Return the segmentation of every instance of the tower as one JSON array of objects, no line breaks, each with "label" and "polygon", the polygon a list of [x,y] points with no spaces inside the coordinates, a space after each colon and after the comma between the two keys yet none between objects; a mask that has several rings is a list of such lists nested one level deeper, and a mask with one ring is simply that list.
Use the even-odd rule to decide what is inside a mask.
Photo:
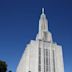
[{"label": "tower", "polygon": [[53,42],[52,35],[49,31],[48,28],[48,21],[44,12],[44,8],[42,8],[42,13],[40,17],[39,24],[39,30],[35,40],[31,40],[29,44],[27,44],[27,45],[20,61],[17,68],[16,72],[64,72],[63,56],[62,51],[62,46],[61,45],[57,45],[57,44]]}]

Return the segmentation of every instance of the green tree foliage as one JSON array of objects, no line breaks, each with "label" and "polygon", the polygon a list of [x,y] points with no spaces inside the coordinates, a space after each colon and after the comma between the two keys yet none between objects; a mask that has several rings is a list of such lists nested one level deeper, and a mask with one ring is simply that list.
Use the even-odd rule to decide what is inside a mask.
[{"label": "green tree foliage", "polygon": [[0,60],[0,72],[6,72],[7,70],[7,65],[5,61]]}]

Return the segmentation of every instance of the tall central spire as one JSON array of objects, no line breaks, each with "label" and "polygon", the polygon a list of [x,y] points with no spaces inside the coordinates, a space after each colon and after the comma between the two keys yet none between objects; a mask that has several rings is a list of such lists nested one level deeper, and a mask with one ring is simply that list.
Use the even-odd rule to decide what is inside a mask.
[{"label": "tall central spire", "polygon": [[42,14],[44,14],[44,8],[42,8]]},{"label": "tall central spire", "polygon": [[36,39],[39,39],[47,41],[52,42],[52,36],[50,32],[48,30],[48,21],[45,14],[44,8],[42,8],[42,12],[40,16],[39,23],[39,31],[37,35]]},{"label": "tall central spire", "polygon": [[46,18],[46,16],[44,12],[44,8],[42,8],[42,13],[40,17],[39,24],[39,30],[40,32],[44,31],[48,31],[48,22]]}]

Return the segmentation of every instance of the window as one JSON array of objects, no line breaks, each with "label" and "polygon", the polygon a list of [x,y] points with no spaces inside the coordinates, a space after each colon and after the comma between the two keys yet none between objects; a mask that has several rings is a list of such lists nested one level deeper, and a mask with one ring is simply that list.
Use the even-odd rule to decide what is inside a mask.
[{"label": "window", "polygon": [[47,32],[44,32],[44,41],[47,41]]},{"label": "window", "polygon": [[54,49],[53,52],[53,68],[54,70],[53,71],[55,72],[55,58]]},{"label": "window", "polygon": [[41,72],[41,48],[39,48],[39,72]]},{"label": "window", "polygon": [[50,50],[46,49],[44,49],[44,72],[50,72]]}]

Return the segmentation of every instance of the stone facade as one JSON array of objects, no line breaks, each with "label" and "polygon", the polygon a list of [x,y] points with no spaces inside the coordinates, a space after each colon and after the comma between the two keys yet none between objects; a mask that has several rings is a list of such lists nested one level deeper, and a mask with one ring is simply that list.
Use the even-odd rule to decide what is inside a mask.
[{"label": "stone facade", "polygon": [[29,44],[27,44],[27,45],[20,61],[18,65],[17,70],[16,72],[64,72],[63,56],[62,51],[62,46],[61,45],[57,45],[57,44],[53,42],[52,38],[52,34],[48,31],[48,19],[47,21],[46,16],[44,12],[44,9],[42,9],[42,13],[40,17],[39,24],[39,31],[37,35],[35,40],[31,40]]}]

